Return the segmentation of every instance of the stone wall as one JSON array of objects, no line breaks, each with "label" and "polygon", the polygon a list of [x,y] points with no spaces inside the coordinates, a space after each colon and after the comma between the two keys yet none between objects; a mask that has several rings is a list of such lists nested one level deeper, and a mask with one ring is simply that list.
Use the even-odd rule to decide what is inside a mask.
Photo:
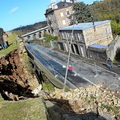
[{"label": "stone wall", "polygon": [[96,26],[95,25],[95,30],[94,27],[92,27],[83,31],[86,44],[87,47],[93,44],[108,45],[108,43],[109,43],[113,40],[112,33],[111,29],[110,22],[107,23]]},{"label": "stone wall", "polygon": [[[73,13],[72,8],[72,6],[68,7],[67,7],[63,9],[56,10],[55,13],[56,18],[59,29],[60,28],[64,27],[69,26],[69,23],[66,13],[67,10],[69,10],[71,15]],[[63,26],[62,20],[65,20],[66,24],[64,25]],[[61,17],[60,13],[63,13],[63,17]]]},{"label": "stone wall", "polygon": [[97,60],[104,62],[106,62],[107,58],[106,51],[106,49],[102,49],[90,47],[88,47],[87,52],[87,57],[92,59]]},{"label": "stone wall", "polygon": [[116,54],[117,50],[119,50],[120,48],[120,35],[118,35],[114,41],[109,45],[107,50],[106,53],[107,54],[110,59],[111,57],[111,60],[113,60]]},{"label": "stone wall", "polygon": [[52,47],[51,44],[51,42],[46,42],[46,40],[42,39],[44,40],[34,40],[31,42],[35,43],[45,46]]},{"label": "stone wall", "polygon": [[[68,17],[66,13],[67,10],[70,11],[70,14],[74,13],[72,11],[72,6],[71,6],[69,7],[68,7],[60,9],[55,10],[52,12],[50,12],[47,16],[46,14],[47,23],[49,27],[51,32],[50,33],[55,36],[58,36],[59,32],[59,28],[60,28],[64,27],[69,26],[69,22]],[[65,21],[65,24],[63,25],[62,21]],[[62,13],[63,16],[61,16]]]}]

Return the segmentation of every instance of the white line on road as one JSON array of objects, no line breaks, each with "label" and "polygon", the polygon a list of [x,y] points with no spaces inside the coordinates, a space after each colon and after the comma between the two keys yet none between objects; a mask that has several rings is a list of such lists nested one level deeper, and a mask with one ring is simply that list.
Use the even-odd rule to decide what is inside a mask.
[{"label": "white line on road", "polygon": [[[61,63],[47,54],[41,51],[40,52],[44,55],[45,55],[54,61],[61,65],[62,65],[63,68],[66,68],[66,66]],[[79,76],[88,82],[97,87],[97,85],[96,85],[92,82],[86,78],[85,77],[81,77],[81,75],[74,71],[73,72],[75,73],[75,77],[77,74]],[[37,47],[36,50],[38,50]]]}]

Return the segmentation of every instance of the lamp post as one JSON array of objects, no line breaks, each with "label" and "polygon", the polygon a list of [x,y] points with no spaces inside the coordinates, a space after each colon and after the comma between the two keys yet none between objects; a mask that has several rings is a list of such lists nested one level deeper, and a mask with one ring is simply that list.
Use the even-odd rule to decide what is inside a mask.
[{"label": "lamp post", "polygon": [[95,28],[94,19],[93,15],[89,15],[91,16],[94,29],[95,32]]},{"label": "lamp post", "polygon": [[74,27],[74,17],[73,20],[73,25],[72,30],[72,34],[69,46],[68,53],[67,65],[66,70],[64,83],[63,88],[63,93],[65,90],[66,82],[68,71],[69,64],[70,58],[70,54],[72,41],[73,37]]}]

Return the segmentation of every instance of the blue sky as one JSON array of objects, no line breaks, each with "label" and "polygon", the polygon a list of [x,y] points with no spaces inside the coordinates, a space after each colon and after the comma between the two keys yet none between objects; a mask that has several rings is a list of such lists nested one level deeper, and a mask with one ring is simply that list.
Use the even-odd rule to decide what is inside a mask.
[{"label": "blue sky", "polygon": [[[44,21],[46,20],[44,14],[45,14],[45,10],[47,9],[49,4],[52,2],[58,2],[61,0],[0,0],[0,27],[1,27],[5,30],[3,31],[8,31],[21,26],[24,26],[36,23],[37,22]],[[84,4],[85,3],[88,4],[92,4],[94,0],[84,0]],[[82,2],[83,0],[77,0],[78,2]]]}]

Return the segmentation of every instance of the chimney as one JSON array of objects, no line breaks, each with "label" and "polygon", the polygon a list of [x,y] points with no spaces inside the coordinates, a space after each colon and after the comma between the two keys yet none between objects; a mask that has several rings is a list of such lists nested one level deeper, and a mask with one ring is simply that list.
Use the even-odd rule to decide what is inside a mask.
[{"label": "chimney", "polygon": [[77,3],[77,0],[74,0],[74,3]]}]

